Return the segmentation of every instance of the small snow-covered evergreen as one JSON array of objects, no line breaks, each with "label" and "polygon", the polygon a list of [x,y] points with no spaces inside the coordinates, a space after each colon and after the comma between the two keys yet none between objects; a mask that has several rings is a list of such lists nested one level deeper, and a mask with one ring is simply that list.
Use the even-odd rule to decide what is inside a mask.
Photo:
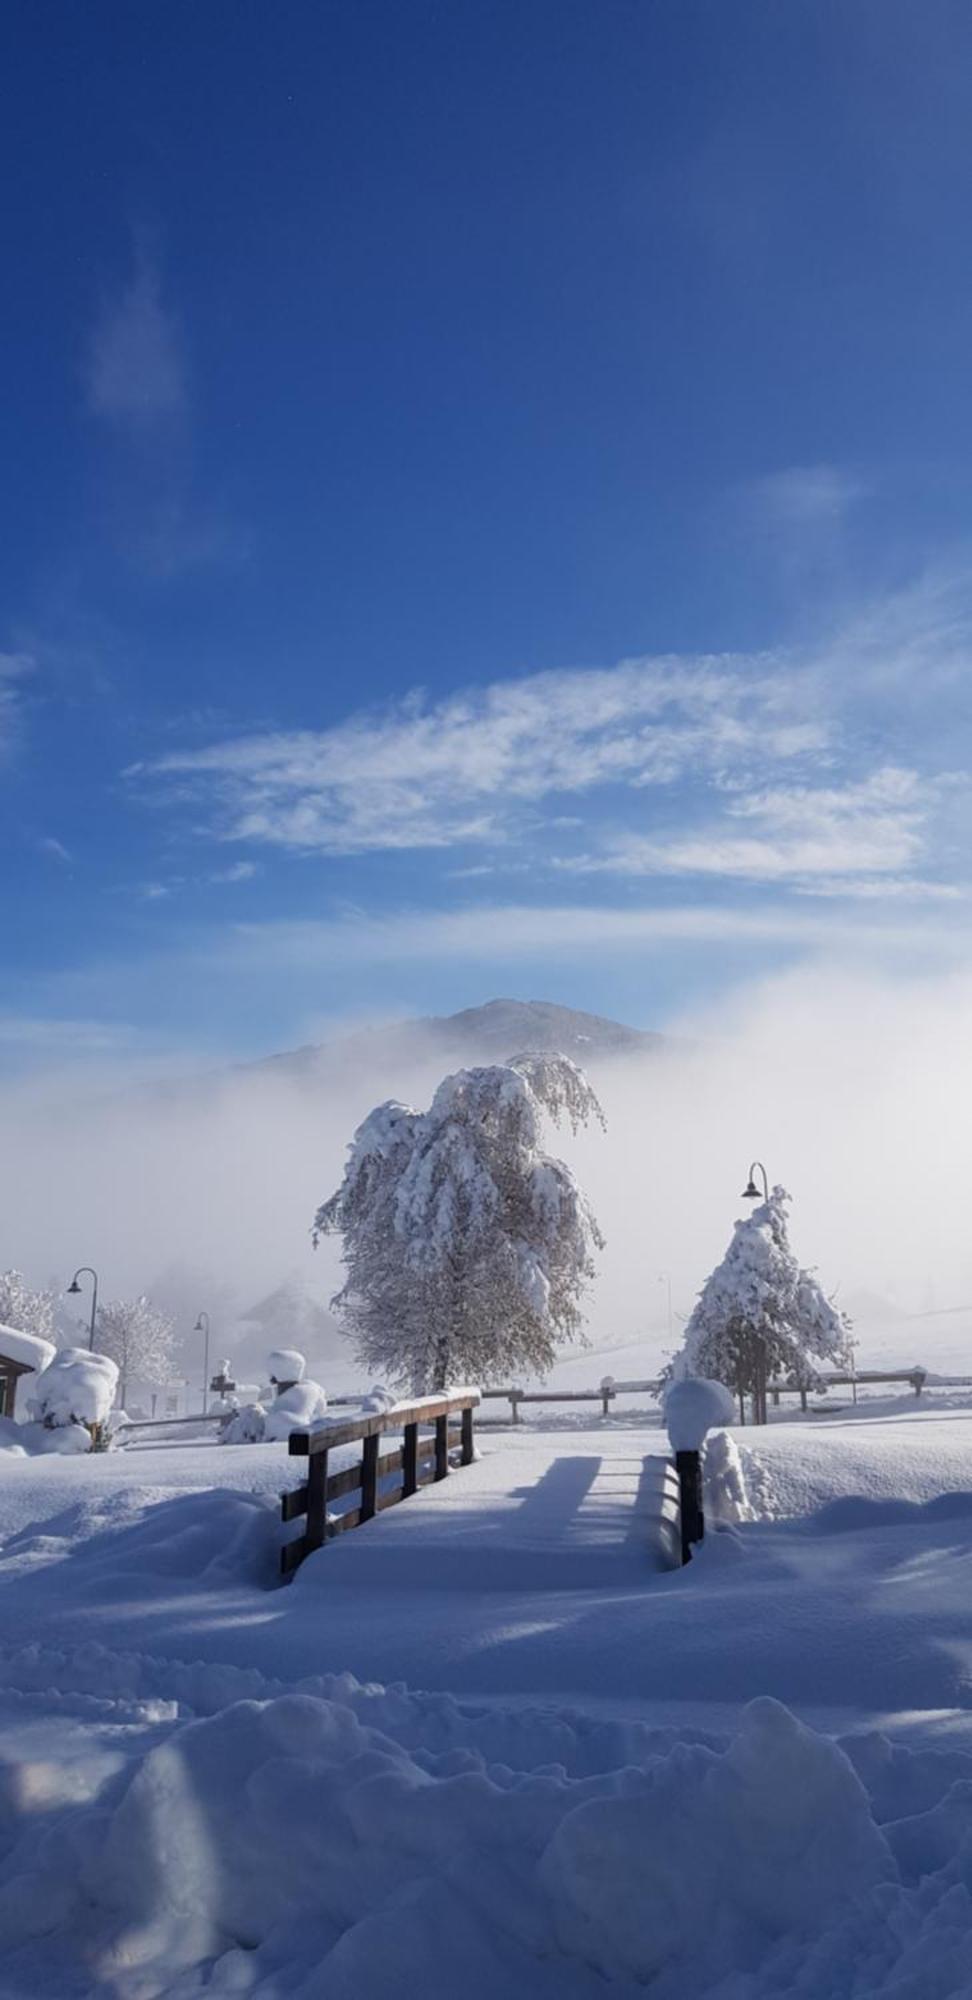
[{"label": "small snow-covered evergreen", "polygon": [[673,1364],[673,1376],[712,1376],[732,1388],[739,1397],[750,1393],[760,1404],[767,1380],[775,1374],[800,1387],[810,1387],[818,1380],[822,1364],[846,1362],[849,1323],[825,1295],[814,1273],[800,1267],[789,1242],[787,1208],[791,1198],[783,1187],[775,1186],[767,1199],[736,1224],[726,1255],[705,1283],[686,1326],[683,1345]]},{"label": "small snow-covered evergreen", "polygon": [[316,1215],[313,1234],[341,1233],[348,1276],[334,1304],[345,1312],[361,1362],[418,1392],[440,1389],[449,1382],[497,1380],[518,1367],[543,1372],[554,1360],[555,1343],[581,1337],[580,1296],[593,1271],[593,1253],[603,1243],[596,1221],[569,1168],[541,1150],[544,1115],[578,1126],[603,1115],[584,1074],[564,1056],[539,1054],[446,1076],[426,1113],[393,1101],[378,1106],[356,1131],[341,1186]]}]

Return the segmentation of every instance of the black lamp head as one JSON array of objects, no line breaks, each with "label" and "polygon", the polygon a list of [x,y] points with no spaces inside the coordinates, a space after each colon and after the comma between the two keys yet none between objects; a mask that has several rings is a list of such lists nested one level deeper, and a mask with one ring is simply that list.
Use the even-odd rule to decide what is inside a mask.
[{"label": "black lamp head", "polygon": [[81,1290],[76,1277],[75,1277],[67,1289],[67,1295],[79,1295]]},{"label": "black lamp head", "polygon": [[749,1200],[760,1199],[760,1191],[755,1184],[752,1174],[751,1173],[747,1185],[743,1191],[742,1198]]}]

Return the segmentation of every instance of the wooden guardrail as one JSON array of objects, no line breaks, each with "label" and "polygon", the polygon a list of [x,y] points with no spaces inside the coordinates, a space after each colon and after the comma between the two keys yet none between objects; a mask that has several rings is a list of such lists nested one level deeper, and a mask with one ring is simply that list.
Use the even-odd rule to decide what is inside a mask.
[{"label": "wooden guardrail", "polygon": [[[281,1496],[281,1517],[285,1523],[307,1516],[304,1532],[281,1548],[282,1575],[291,1575],[305,1558],[331,1538],[373,1518],[378,1513],[414,1494],[422,1484],[443,1480],[449,1473],[450,1425],[456,1432],[463,1466],[474,1459],[473,1413],[480,1400],[479,1391],[468,1389],[449,1395],[427,1397],[344,1421],[322,1421],[313,1428],[290,1433],[289,1455],[308,1458],[307,1480]],[[328,1462],[330,1451],[359,1442],[362,1447],[361,1461],[329,1475]],[[360,1492],[359,1504],[328,1520],[327,1501]],[[403,1444],[385,1455],[380,1453],[380,1439],[388,1433],[402,1434]],[[382,1484],[400,1471],[401,1483],[382,1492]],[[430,1435],[420,1436],[423,1427],[432,1429]]]}]

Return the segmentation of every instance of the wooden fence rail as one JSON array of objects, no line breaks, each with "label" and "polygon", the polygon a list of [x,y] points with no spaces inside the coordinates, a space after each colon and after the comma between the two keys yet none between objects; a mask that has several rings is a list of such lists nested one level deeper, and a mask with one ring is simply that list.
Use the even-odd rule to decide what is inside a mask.
[{"label": "wooden fence rail", "polygon": [[[344,1421],[326,1421],[313,1428],[290,1433],[289,1455],[308,1458],[307,1480],[281,1496],[281,1516],[285,1523],[306,1517],[305,1532],[281,1548],[281,1571],[289,1577],[309,1554],[323,1546],[325,1540],[356,1526],[415,1493],[421,1485],[444,1479],[449,1473],[450,1428],[459,1447],[462,1466],[474,1461],[474,1411],[480,1399],[478,1390],[463,1390],[451,1395],[429,1397]],[[362,1452],[359,1463],[328,1474],[329,1452],[360,1441]],[[329,1520],[327,1501],[360,1492],[360,1504]],[[402,1445],[381,1455],[380,1438],[388,1433],[402,1434]],[[401,1472],[401,1481],[389,1490],[382,1483]]]}]

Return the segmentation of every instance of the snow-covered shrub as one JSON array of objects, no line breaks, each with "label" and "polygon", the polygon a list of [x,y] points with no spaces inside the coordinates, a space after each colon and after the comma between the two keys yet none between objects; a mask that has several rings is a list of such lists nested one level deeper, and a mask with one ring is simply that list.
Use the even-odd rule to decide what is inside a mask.
[{"label": "snow-covered shrub", "polygon": [[77,1348],[65,1348],[56,1353],[47,1367],[37,1376],[29,1402],[31,1412],[41,1424],[50,1429],[73,1426],[83,1428],[88,1438],[88,1445],[78,1444],[79,1449],[87,1449],[107,1422],[118,1384],[118,1370],[114,1361],[106,1355]]},{"label": "snow-covered shrub", "polygon": [[324,1389],[318,1383],[308,1380],[296,1384],[276,1398],[265,1413],[264,1437],[269,1441],[287,1440],[292,1430],[304,1428],[326,1413],[327,1401]]},{"label": "snow-covered shrub", "polygon": [[284,1383],[290,1385],[298,1383],[304,1379],[306,1368],[306,1361],[304,1355],[296,1349],[277,1349],[270,1352],[267,1358],[267,1373],[269,1382],[273,1385]]},{"label": "snow-covered shrub", "polygon": [[349,1276],[335,1303],[347,1316],[360,1360],[420,1393],[444,1388],[448,1382],[506,1379],[516,1367],[544,1373],[553,1364],[556,1342],[583,1337],[579,1301],[602,1241],[596,1221],[568,1166],[541,1151],[543,1117],[567,1117],[574,1128],[602,1114],[583,1073],[566,1056],[543,1054],[518,1056],[512,1063],[461,1070],[443,1080],[425,1114],[393,1101],[376,1107],[355,1134],[341,1186],[316,1214],[313,1236],[340,1232]]},{"label": "snow-covered shrub", "polygon": [[361,1400],[361,1408],[363,1412],[370,1414],[377,1414],[385,1412],[393,1407],[398,1399],[390,1390],[380,1384],[374,1384],[369,1392]]},{"label": "snow-covered shrub", "polygon": [[262,1403],[257,1402],[244,1405],[231,1415],[220,1431],[219,1440],[221,1444],[245,1444],[263,1442],[265,1435],[266,1411]]}]

